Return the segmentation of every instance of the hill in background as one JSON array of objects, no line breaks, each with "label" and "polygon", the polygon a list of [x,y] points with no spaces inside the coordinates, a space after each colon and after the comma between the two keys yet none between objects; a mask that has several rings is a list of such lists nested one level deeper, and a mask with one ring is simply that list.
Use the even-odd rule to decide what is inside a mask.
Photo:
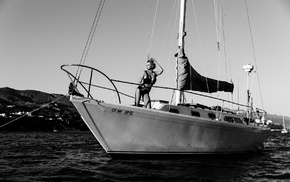
[{"label": "hill in background", "polygon": [[69,96],[64,95],[60,94],[49,94],[44,92],[32,90],[17,90],[6,87],[0,89],[0,112],[2,117],[0,117],[0,126],[10,121],[18,118],[21,116],[27,115],[22,119],[20,121],[16,121],[0,129],[9,130],[43,130],[64,129],[83,130],[87,130],[87,127],[81,119],[79,114],[69,100]]},{"label": "hill in background", "polygon": [[[87,127],[81,119],[79,114],[69,100],[69,96],[67,96],[60,94],[51,94],[39,91],[33,90],[17,90],[5,87],[0,89],[0,112],[2,116],[6,115],[6,118],[0,116],[0,126],[22,115],[29,113],[28,115],[31,116],[25,118],[26,121],[31,120],[30,124],[26,125],[22,121],[23,126],[19,127],[19,123],[21,123],[17,121],[9,126],[9,125],[2,128],[17,129],[25,129],[30,130],[32,127],[34,131],[39,129],[37,127],[41,127],[43,131],[44,130],[52,130],[52,128],[72,129],[83,130],[87,130]],[[282,125],[283,120],[283,116],[274,115],[267,113],[267,119],[272,120],[274,124]],[[290,128],[290,117],[285,117],[286,128]],[[40,126],[39,123],[43,123]]]}]

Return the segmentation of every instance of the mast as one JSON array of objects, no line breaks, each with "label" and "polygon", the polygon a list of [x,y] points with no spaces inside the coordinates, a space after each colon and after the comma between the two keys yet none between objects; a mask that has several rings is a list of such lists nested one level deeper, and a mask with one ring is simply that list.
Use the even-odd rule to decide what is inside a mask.
[{"label": "mast", "polygon": [[287,129],[286,128],[284,117],[284,113],[283,115],[283,129]]},{"label": "mast", "polygon": [[[182,50],[184,50],[184,38],[186,34],[185,29],[185,23],[186,7],[186,1],[188,0],[181,0],[180,3],[180,19],[179,26],[178,41],[178,45],[179,53]],[[177,89],[176,96],[176,104],[177,104],[181,103],[183,99],[182,100],[183,92],[178,90]],[[177,58],[178,60],[178,57]]]},{"label": "mast", "polygon": [[249,88],[249,75],[252,71],[254,68],[254,66],[250,64],[245,65],[243,66],[243,70],[247,73],[247,107],[248,105],[247,110],[247,118],[249,118],[251,112],[252,106],[250,109],[249,106],[250,106],[251,94]]}]

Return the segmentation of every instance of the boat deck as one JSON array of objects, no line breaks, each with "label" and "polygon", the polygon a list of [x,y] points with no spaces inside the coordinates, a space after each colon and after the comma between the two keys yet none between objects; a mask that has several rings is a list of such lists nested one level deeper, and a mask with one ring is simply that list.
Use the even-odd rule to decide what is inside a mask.
[{"label": "boat deck", "polygon": [[247,125],[247,123],[244,119],[243,115],[239,114],[234,113],[236,112],[231,111],[223,110],[219,107],[208,107],[203,105],[197,104],[191,104],[175,105],[171,105],[166,101],[158,101],[158,100],[152,102],[152,109],[155,109],[163,111],[167,111],[173,113],[202,118],[213,120],[226,122],[230,123],[234,123],[238,124]]}]

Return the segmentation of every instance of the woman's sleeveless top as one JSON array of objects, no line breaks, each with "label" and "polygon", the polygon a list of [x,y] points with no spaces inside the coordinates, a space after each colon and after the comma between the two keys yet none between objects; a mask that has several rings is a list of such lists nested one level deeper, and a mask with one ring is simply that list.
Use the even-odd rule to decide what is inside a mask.
[{"label": "woman's sleeveless top", "polygon": [[[156,76],[154,75],[152,79],[152,75],[147,72],[147,70],[145,70],[145,75],[143,77],[143,83],[141,84],[152,84],[153,85],[156,81]],[[155,74],[155,72],[152,72],[152,74]]]}]

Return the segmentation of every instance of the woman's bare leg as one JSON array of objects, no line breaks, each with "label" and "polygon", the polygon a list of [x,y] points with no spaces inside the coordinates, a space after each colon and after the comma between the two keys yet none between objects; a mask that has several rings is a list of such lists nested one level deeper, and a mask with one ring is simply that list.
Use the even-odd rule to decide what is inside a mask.
[{"label": "woman's bare leg", "polygon": [[147,94],[144,94],[143,99],[144,97],[144,103],[146,108],[151,109],[151,102],[150,98],[149,93],[145,93]]},{"label": "woman's bare leg", "polygon": [[141,93],[139,88],[137,88],[135,92],[135,106],[139,106],[141,97]]}]

